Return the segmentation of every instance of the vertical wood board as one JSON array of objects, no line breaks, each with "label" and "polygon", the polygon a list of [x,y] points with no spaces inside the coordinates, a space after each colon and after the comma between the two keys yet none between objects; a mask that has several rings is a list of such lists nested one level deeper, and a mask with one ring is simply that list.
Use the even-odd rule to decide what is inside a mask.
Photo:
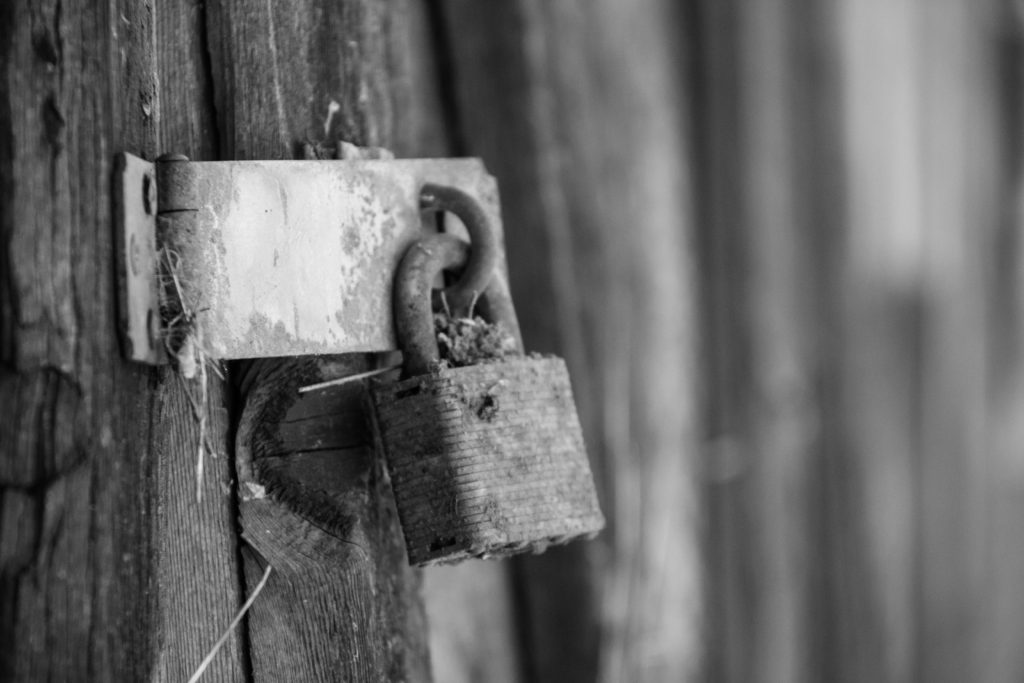
[{"label": "vertical wood board", "polygon": [[[195,666],[239,606],[230,508],[219,487],[230,479],[225,469],[207,468],[205,505],[195,503],[195,423],[184,407],[164,413],[179,389],[154,372],[123,362],[117,342],[111,190],[113,152],[125,148],[152,158],[159,146],[160,90],[154,5],[114,2],[101,7],[45,2],[5,4],[3,23],[11,31],[2,53],[0,159],[3,194],[0,242],[4,276],[0,288],[3,368],[0,372],[0,399],[10,417],[0,429],[0,627],[5,645],[0,656],[0,672],[14,679],[140,680]],[[209,679],[233,679],[241,674],[238,643],[231,641]],[[214,441],[224,434],[224,414],[213,411],[210,432]],[[184,480],[188,495],[174,496],[175,482]],[[180,54],[179,64],[193,64],[194,54]],[[167,128],[175,131],[177,118],[169,113]],[[195,103],[169,98],[184,110]],[[167,77],[163,85],[173,90],[177,81]]]},{"label": "vertical wood board", "polygon": [[511,283],[528,349],[559,352],[568,362],[587,443],[610,527],[595,542],[570,545],[521,562],[517,567],[528,680],[690,680],[700,672],[701,571],[698,555],[694,370],[694,272],[688,245],[691,215],[683,84],[674,47],[680,20],[670,3],[547,3],[526,1],[485,8],[472,2],[444,2],[463,152],[481,156],[502,187]]}]

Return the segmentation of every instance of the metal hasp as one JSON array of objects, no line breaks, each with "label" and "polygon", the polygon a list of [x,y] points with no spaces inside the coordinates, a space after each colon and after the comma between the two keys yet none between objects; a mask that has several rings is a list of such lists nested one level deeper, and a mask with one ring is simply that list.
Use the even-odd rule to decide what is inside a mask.
[{"label": "metal hasp", "polygon": [[171,289],[180,300],[176,318],[195,331],[207,359],[227,359],[396,350],[391,300],[394,272],[405,250],[422,235],[421,190],[428,185],[455,187],[475,199],[486,215],[497,237],[500,272],[505,270],[497,184],[478,159],[448,159],[189,162],[182,157],[163,157],[152,163],[123,152],[115,164],[115,213],[119,268],[121,337],[127,358],[156,365],[167,362],[167,310],[161,311],[161,300]]}]

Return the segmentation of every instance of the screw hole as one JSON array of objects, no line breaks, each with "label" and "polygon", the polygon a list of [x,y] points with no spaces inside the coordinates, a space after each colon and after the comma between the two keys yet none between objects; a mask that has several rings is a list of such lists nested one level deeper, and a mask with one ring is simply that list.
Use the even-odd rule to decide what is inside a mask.
[{"label": "screw hole", "polygon": [[152,308],[147,310],[146,324],[147,332],[147,338],[151,352],[155,348],[154,329],[154,312]]},{"label": "screw hole", "polygon": [[148,173],[143,175],[142,192],[142,196],[144,209],[147,215],[154,215],[155,191],[152,175]]}]

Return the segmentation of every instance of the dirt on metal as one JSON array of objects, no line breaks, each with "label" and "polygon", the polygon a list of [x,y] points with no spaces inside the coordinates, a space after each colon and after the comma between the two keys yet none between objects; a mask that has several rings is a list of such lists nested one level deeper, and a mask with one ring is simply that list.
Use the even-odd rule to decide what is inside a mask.
[{"label": "dirt on metal", "polygon": [[483,363],[496,361],[519,354],[517,343],[513,335],[500,323],[491,323],[478,316],[468,317],[457,317],[443,311],[434,314],[434,325],[437,338],[440,361],[443,367],[463,367]]}]

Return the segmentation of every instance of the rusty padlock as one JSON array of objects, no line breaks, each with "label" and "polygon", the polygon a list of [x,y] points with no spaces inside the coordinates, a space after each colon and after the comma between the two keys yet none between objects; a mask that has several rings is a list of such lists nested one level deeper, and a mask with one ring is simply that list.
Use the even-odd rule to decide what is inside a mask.
[{"label": "rusty padlock", "polygon": [[403,378],[394,383],[377,383],[372,391],[378,435],[385,452],[410,563],[419,566],[455,562],[472,557],[495,558],[526,551],[541,552],[546,546],[596,534],[606,523],[598,505],[565,363],[557,357],[524,357],[511,301],[500,278],[493,277],[479,303],[492,322],[499,322],[517,340],[516,354],[493,361],[449,369],[439,362],[430,286],[440,271],[465,266],[470,246],[458,238],[443,234],[425,238],[407,251],[396,276],[395,299],[397,335],[404,358]]}]

